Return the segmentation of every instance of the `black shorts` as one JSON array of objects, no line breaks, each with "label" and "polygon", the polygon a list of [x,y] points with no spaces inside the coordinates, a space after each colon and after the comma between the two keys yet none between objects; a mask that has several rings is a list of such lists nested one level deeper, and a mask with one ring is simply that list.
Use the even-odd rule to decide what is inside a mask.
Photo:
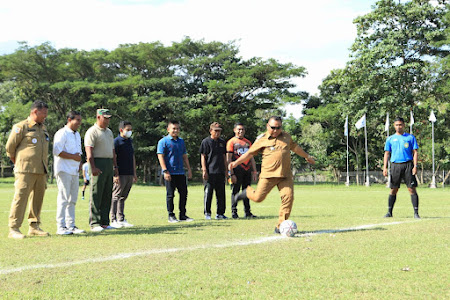
[{"label": "black shorts", "polygon": [[417,183],[416,176],[412,175],[413,164],[412,160],[407,162],[401,163],[391,163],[390,180],[390,188],[399,188],[402,180],[403,179],[405,183],[408,188],[417,187]]},{"label": "black shorts", "polygon": [[86,180],[84,183],[85,186],[88,186],[90,182],[89,180]]}]

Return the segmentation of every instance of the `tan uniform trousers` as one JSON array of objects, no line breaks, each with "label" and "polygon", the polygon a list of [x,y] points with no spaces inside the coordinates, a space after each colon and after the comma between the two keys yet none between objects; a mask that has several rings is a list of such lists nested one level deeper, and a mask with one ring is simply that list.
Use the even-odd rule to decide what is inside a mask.
[{"label": "tan uniform trousers", "polygon": [[28,220],[29,224],[36,223],[39,225],[40,221],[40,215],[47,182],[47,174],[19,173],[15,173],[15,192],[11,207],[9,219],[9,227],[18,229],[22,225],[28,200],[30,198],[29,213]]},{"label": "tan uniform trousers", "polygon": [[289,218],[292,208],[294,199],[293,186],[293,177],[277,177],[275,178],[260,178],[256,190],[249,186],[247,188],[247,197],[251,200],[255,202],[262,202],[273,188],[277,186],[280,193],[281,200],[281,204],[279,212],[279,218],[277,228],[285,220]]}]

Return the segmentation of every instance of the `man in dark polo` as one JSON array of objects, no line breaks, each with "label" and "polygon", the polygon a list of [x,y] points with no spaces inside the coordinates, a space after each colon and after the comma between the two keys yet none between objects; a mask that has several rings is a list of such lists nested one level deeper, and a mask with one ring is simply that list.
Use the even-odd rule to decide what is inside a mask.
[{"label": "man in dark polo", "polygon": [[110,224],[109,216],[111,203],[113,180],[113,176],[118,176],[118,172],[115,152],[114,147],[114,139],[112,131],[108,128],[111,116],[109,109],[97,109],[97,119],[95,124],[87,130],[84,140],[86,155],[90,166],[91,174],[91,185],[90,212],[90,221],[91,231],[96,232],[100,232],[106,229],[115,229]]},{"label": "man in dark polo", "polygon": [[30,201],[28,220],[29,226],[28,236],[49,236],[48,232],[43,231],[40,227],[40,215],[47,182],[48,166],[48,157],[49,135],[44,122],[48,113],[48,108],[47,104],[41,101],[35,101],[32,106],[29,117],[25,120],[14,125],[8,139],[6,146],[6,152],[8,156],[14,164],[15,182],[15,192],[11,207],[9,218],[9,238],[18,239],[22,239],[26,237],[19,231],[22,224],[28,200]]}]

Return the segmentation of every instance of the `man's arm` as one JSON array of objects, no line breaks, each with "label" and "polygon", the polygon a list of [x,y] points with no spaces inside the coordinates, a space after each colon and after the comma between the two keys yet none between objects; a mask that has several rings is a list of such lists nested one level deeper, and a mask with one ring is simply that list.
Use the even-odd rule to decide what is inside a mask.
[{"label": "man's arm", "polygon": [[206,164],[206,155],[202,153],[201,156],[201,161],[202,173],[202,177],[204,180],[208,180],[208,172]]},{"label": "man's arm", "polygon": [[183,154],[183,160],[184,164],[186,167],[188,171],[188,179],[192,179],[192,173],[189,161],[188,156],[187,154]]},{"label": "man's arm", "polygon": [[241,156],[236,160],[230,163],[229,163],[228,167],[230,170],[235,168],[241,164],[245,161],[246,161],[253,158],[253,155],[248,152],[247,152]]},{"label": "man's arm", "polygon": [[134,175],[133,180],[135,184],[137,181],[136,165],[136,162],[134,154],[133,156],[133,168],[134,172],[133,170],[134,174],[132,175]]},{"label": "man's arm", "polygon": [[388,162],[390,157],[390,153],[389,151],[385,151],[384,155],[383,164],[383,176],[387,177],[388,175]]},{"label": "man's arm", "polygon": [[[165,157],[164,154],[158,153],[160,154],[157,154],[160,165],[162,169],[163,170],[167,170],[167,168],[164,157]],[[171,176],[169,172],[167,171],[163,173],[164,179],[167,181],[171,181]]]},{"label": "man's arm", "polygon": [[92,174],[93,176],[97,176],[101,174],[102,173],[101,170],[96,167],[95,164],[93,152],[93,147],[87,146],[85,148],[87,159],[91,167]]},{"label": "man's arm", "polygon": [[304,151],[301,147],[297,145],[294,149],[293,151],[298,155],[304,158],[309,163],[313,165],[315,164],[315,162],[314,158]]},{"label": "man's arm", "polygon": [[255,183],[256,182],[258,178],[258,174],[256,166],[256,163],[254,157],[251,158],[252,174],[252,179]]},{"label": "man's arm", "polygon": [[15,164],[16,152],[17,146],[19,145],[23,138],[23,128],[19,127],[17,125],[13,126],[12,130],[9,136],[5,147],[7,155],[14,164]]},{"label": "man's arm", "polygon": [[412,175],[416,175],[417,173],[418,156],[418,152],[417,149],[414,149],[413,152],[413,163],[414,165],[412,171]]},{"label": "man's arm", "polygon": [[80,162],[81,160],[81,154],[79,153],[75,154],[71,154],[64,151],[63,151],[59,153],[58,156],[65,159],[70,159]]}]

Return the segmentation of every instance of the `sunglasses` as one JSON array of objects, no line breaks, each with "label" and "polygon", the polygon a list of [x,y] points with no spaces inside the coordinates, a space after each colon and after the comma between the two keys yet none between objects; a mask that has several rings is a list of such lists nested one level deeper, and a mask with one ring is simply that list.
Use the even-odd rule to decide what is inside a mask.
[{"label": "sunglasses", "polygon": [[273,130],[277,130],[281,129],[281,126],[268,126]]}]

